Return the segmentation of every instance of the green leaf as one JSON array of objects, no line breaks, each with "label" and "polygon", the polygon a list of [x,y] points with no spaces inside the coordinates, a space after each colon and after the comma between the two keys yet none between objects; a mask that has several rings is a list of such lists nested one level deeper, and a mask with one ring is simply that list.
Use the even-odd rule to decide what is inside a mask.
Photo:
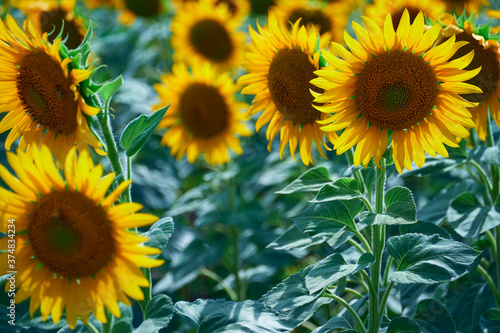
[{"label": "green leaf", "polygon": [[132,309],[131,307],[121,303],[118,303],[121,315],[120,318],[115,318],[113,321],[112,333],[130,333],[133,331],[132,320],[133,320]]},{"label": "green leaf", "polygon": [[431,223],[419,221],[418,223],[412,224],[408,224],[400,225],[399,230],[400,228],[400,234],[414,233],[418,233],[431,236],[436,234],[443,238],[451,239],[451,235],[443,228]]},{"label": "green leaf", "polygon": [[108,81],[100,85],[100,87],[97,91],[97,92],[103,99],[105,103],[105,105],[107,105],[112,97],[121,86],[122,86],[123,82],[122,76],[121,75],[116,78],[116,79]]},{"label": "green leaf", "polygon": [[482,327],[484,333],[495,333],[500,332],[500,310],[495,308],[491,308],[493,309],[489,309],[481,318],[480,321],[481,329]]},{"label": "green leaf", "polygon": [[311,294],[306,286],[306,277],[313,267],[313,264],[297,273],[290,276],[276,286],[264,295],[259,301],[275,311],[277,311],[287,318],[287,326],[296,327],[309,319],[323,305],[332,302],[332,298],[319,297],[322,291]]},{"label": "green leaf", "polygon": [[411,224],[416,223],[416,215],[417,209],[411,191],[405,187],[395,186],[386,192],[384,199],[385,205],[385,213],[378,214],[371,212],[364,212],[360,215],[360,219],[365,223],[370,225],[374,224],[385,225],[394,225]]},{"label": "green leaf", "polygon": [[[152,225],[148,232],[143,234],[143,236],[147,236],[148,238],[144,245],[146,246],[153,247],[159,249],[163,251],[174,231],[174,226],[173,221],[171,217],[164,217]],[[159,254],[155,255],[150,256],[156,258]]]},{"label": "green leaf", "polygon": [[473,249],[462,243],[447,239],[442,238],[437,235],[429,236],[414,233],[401,236],[395,236],[390,238],[387,243],[388,252],[398,261],[398,270],[390,276],[390,280],[403,284],[414,283],[420,283],[429,284],[447,281],[454,280],[470,271],[474,268],[474,261],[479,257],[480,252]]},{"label": "green leaf", "polygon": [[387,333],[421,333],[422,331],[417,323],[411,319],[404,317],[397,317],[391,321],[387,330]]},{"label": "green leaf", "polygon": [[500,165],[500,147],[496,146],[491,147],[487,147],[480,145],[482,146],[478,146],[471,151],[470,156],[473,159],[481,163],[487,164]]},{"label": "green leaf", "polygon": [[414,176],[423,177],[421,176],[437,175],[445,173],[456,167],[466,163],[467,159],[456,159],[437,157],[427,157],[426,161],[424,166],[420,168],[416,168],[408,171],[406,169],[403,173],[402,177]]},{"label": "green leaf", "polygon": [[328,234],[334,234],[341,230],[344,225],[353,231],[355,228],[355,223],[354,219],[364,208],[364,203],[358,199],[357,200],[343,201],[340,200],[322,203],[315,203],[311,204],[303,211],[296,216],[290,218],[295,224],[299,230],[309,233],[310,237],[324,236]]},{"label": "green leaf", "polygon": [[[340,331],[343,332],[360,332],[355,330],[357,328],[354,317],[352,315],[346,308],[342,308],[342,310],[335,316],[327,321],[324,325],[319,327],[315,329],[312,333],[329,333],[335,330],[340,329],[346,329],[346,331]],[[355,299],[348,304],[357,312],[366,302],[368,298],[366,295],[364,298],[357,300]]]},{"label": "green leaf", "polygon": [[144,145],[165,114],[169,106],[169,105],[149,115],[141,115],[130,122],[124,130],[120,139],[120,146],[124,148],[128,157],[131,157],[138,153]]},{"label": "green leaf", "polygon": [[454,320],[445,307],[439,302],[433,299],[426,299],[421,301],[420,301],[417,307],[415,316],[413,318],[418,324],[422,330],[423,333],[432,333],[436,332],[443,333],[454,333],[456,332]]},{"label": "green leaf", "polygon": [[173,317],[174,311],[174,307],[172,301],[167,295],[161,294],[153,297],[148,303],[144,314],[145,318],[144,322],[136,329],[135,328],[134,333],[148,333],[157,332],[161,329],[167,327]]},{"label": "green leaf", "polygon": [[459,235],[465,238],[473,238],[477,237],[486,231],[500,225],[500,205],[494,206],[482,206],[472,192],[465,192],[454,199],[450,205],[447,212],[447,216],[449,223]]},{"label": "green leaf", "polygon": [[314,238],[298,230],[296,226],[292,226],[294,227],[289,228],[276,239],[267,246],[276,250],[298,250],[296,251],[304,250],[312,246],[321,244],[327,239],[319,237]]},{"label": "green leaf", "polygon": [[367,268],[375,261],[375,257],[371,254],[367,253],[363,254],[358,260],[357,264],[352,264],[346,263],[342,255],[338,253],[334,253],[315,264],[311,270],[307,275],[305,279],[307,289],[312,293],[322,290],[338,281],[340,279],[356,273]]},{"label": "green leaf", "polygon": [[317,191],[326,184],[333,182],[329,177],[329,173],[327,169],[323,167],[316,167],[308,170],[287,186],[283,189],[274,193],[279,194],[289,194],[297,192],[313,192]]},{"label": "green leaf", "polygon": [[323,186],[315,198],[310,202],[316,203],[323,202],[327,202],[337,200],[352,200],[363,196],[359,193],[359,186],[357,181],[351,178],[342,178],[331,184],[327,184]]},{"label": "green leaf", "polygon": [[175,304],[175,312],[186,320],[195,328],[197,333],[229,333],[246,332],[281,333],[290,332],[293,328],[288,326],[285,319],[278,313],[270,309],[262,303],[255,301],[248,300],[244,302],[234,302],[221,299],[215,300],[203,300],[199,299],[191,303],[182,301]]}]

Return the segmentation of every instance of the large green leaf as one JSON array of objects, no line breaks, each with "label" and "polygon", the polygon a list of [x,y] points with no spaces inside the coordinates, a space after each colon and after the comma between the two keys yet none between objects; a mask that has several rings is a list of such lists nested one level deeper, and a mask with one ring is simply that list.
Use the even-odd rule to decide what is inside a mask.
[{"label": "large green leaf", "polygon": [[386,192],[384,199],[385,205],[385,213],[378,214],[371,212],[364,212],[360,215],[360,219],[365,223],[370,225],[375,224],[392,225],[411,224],[416,223],[416,215],[417,209],[411,191],[405,187],[395,186]]},{"label": "large green leaf", "polygon": [[456,333],[455,324],[452,317],[444,306],[439,302],[433,299],[426,299],[421,301],[420,301],[417,307],[415,316],[413,318],[418,324],[424,333]]},{"label": "large green leaf", "polygon": [[[148,238],[144,245],[162,250],[162,252],[174,231],[174,226],[173,221],[171,217],[166,217],[161,219],[152,225],[148,232],[143,234],[143,236],[147,236]],[[152,257],[156,257],[160,254],[152,256]]]},{"label": "large green leaf", "polygon": [[454,199],[449,206],[447,213],[447,217],[450,224],[458,234],[465,238],[473,238],[477,237],[486,231],[500,225],[500,205],[494,206],[482,206],[472,192],[465,192]]},{"label": "large green leaf", "polygon": [[482,328],[484,333],[496,333],[500,332],[500,310],[495,308],[492,308],[487,311],[481,318],[480,322],[481,328]]},{"label": "large green leaf", "polygon": [[141,115],[130,122],[124,130],[120,139],[120,146],[126,149],[127,156],[131,157],[138,153],[151,135],[162,119],[169,107],[169,105],[149,115]]},{"label": "large green leaf", "polygon": [[394,319],[390,322],[390,323],[387,330],[387,333],[421,333],[422,331],[418,324],[414,320],[404,317],[398,317]]},{"label": "large green leaf", "polygon": [[274,333],[281,333],[290,332],[293,328],[288,326],[285,319],[278,313],[260,302],[248,300],[244,302],[234,302],[221,299],[215,300],[203,300],[199,299],[191,303],[182,301],[175,304],[175,312],[192,324],[198,333],[236,333],[251,332]]},{"label": "large green leaf", "polygon": [[329,176],[329,173],[327,169],[323,167],[316,167],[308,170],[287,186],[283,189],[274,193],[279,194],[288,194],[296,192],[313,192],[317,191],[322,188],[326,184],[331,183],[332,181]]},{"label": "large green leaf", "polygon": [[350,200],[358,198],[362,196],[359,192],[359,186],[356,180],[349,178],[341,178],[336,181],[332,184],[327,184],[322,187],[319,192],[316,196],[311,202],[327,202],[337,200]]},{"label": "large green leaf", "polygon": [[148,303],[146,307],[145,314],[145,319],[142,323],[133,333],[150,333],[157,332],[161,329],[167,327],[173,317],[174,311],[174,307],[170,298],[167,295],[161,294],[152,298]]},{"label": "large green leaf", "polygon": [[299,230],[309,233],[313,237],[317,235],[324,236],[325,233],[330,234],[334,234],[341,230],[343,226],[347,226],[351,230],[355,230],[355,223],[354,219],[364,208],[364,204],[360,199],[346,201],[344,200],[339,200],[327,202],[312,203],[303,211],[298,215],[291,218]]},{"label": "large green leaf", "polygon": [[462,243],[448,239],[441,238],[437,235],[429,236],[421,234],[412,233],[404,235],[391,237],[388,241],[387,246],[388,252],[395,258],[398,263],[398,269],[390,277],[391,281],[405,284],[412,283],[420,283],[429,284],[447,281],[454,280],[465,274],[474,268],[474,262],[481,253],[473,249]]},{"label": "large green leaf", "polygon": [[369,267],[375,261],[375,257],[371,254],[367,253],[363,254],[358,260],[357,264],[346,263],[346,262],[340,253],[334,253],[315,264],[311,270],[307,275],[305,279],[307,289],[312,293],[322,290],[336,282],[340,279],[356,273]]},{"label": "large green leaf", "polygon": [[313,238],[306,234],[298,230],[295,225],[284,232],[276,239],[267,246],[277,250],[304,250],[312,246],[321,244],[327,240],[325,238],[319,237]]}]

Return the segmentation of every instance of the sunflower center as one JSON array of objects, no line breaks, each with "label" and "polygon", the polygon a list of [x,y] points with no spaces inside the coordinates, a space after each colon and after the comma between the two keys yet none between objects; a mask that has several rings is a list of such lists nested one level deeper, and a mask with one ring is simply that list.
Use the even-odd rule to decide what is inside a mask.
[{"label": "sunflower center", "polygon": [[30,115],[33,121],[58,134],[69,134],[74,132],[77,127],[77,117],[78,103],[75,99],[75,94],[71,88],[72,81],[68,78],[66,78],[62,69],[58,63],[45,53],[40,52],[38,53],[31,53],[24,57],[20,62],[20,67],[16,82],[18,94],[26,113]]},{"label": "sunflower center", "polygon": [[[392,20],[394,29],[397,30],[398,27],[405,9],[405,8],[401,8],[401,9],[392,14],[391,15]],[[419,13],[421,11],[417,8],[409,6],[406,7],[408,11],[410,19],[410,24],[412,24]]]},{"label": "sunflower center", "polygon": [[103,210],[100,206],[96,206],[93,201],[80,192],[62,191],[55,191],[41,197],[31,214],[28,229],[29,240],[35,254],[42,264],[46,266],[52,271],[67,278],[77,278],[95,274],[109,262],[115,249],[112,227]]},{"label": "sunflower center", "polygon": [[355,98],[361,114],[372,124],[382,128],[394,130],[405,129],[423,120],[432,111],[437,95],[437,80],[430,67],[419,57],[405,51],[395,51],[377,56],[367,63],[365,67],[359,74],[355,92]]},{"label": "sunflower center", "polygon": [[258,15],[267,15],[268,11],[271,6],[275,5],[276,0],[250,0],[251,7],[252,11],[253,12]]},{"label": "sunflower center", "polygon": [[316,25],[320,25],[320,35],[331,30],[332,26],[331,20],[328,17],[323,11],[319,9],[315,9],[309,10],[305,8],[301,8],[293,11],[289,16],[288,21],[294,23],[300,18],[302,18],[301,24],[306,25],[310,23]]},{"label": "sunflower center", "polygon": [[310,63],[308,56],[302,51],[295,49],[285,49],[279,51],[273,59],[270,66],[268,74],[268,86],[272,101],[280,112],[289,120],[302,124],[308,124],[313,122],[320,117],[320,113],[312,105],[314,99],[310,92],[310,89],[318,90],[308,82],[317,76],[313,73],[316,69],[314,65]]},{"label": "sunflower center", "polygon": [[125,0],[126,7],[138,16],[147,17],[152,17],[160,13],[160,0]]},{"label": "sunflower center", "polygon": [[79,29],[74,20],[66,20],[67,13],[60,8],[54,10],[41,13],[40,20],[41,28],[43,33],[47,32],[48,33],[54,32],[48,36],[48,41],[53,43],[56,38],[61,30],[63,26],[63,19],[64,21],[64,28],[62,36],[62,40],[67,37],[65,44],[69,49],[76,49],[80,45],[83,40],[84,36],[80,35]]},{"label": "sunflower center", "polygon": [[233,48],[230,37],[226,29],[217,21],[210,19],[206,19],[198,22],[191,28],[189,35],[190,41],[195,50],[210,60],[217,63],[226,61],[231,55]]},{"label": "sunflower center", "polygon": [[456,59],[465,55],[474,49],[474,57],[471,63],[463,69],[468,70],[475,69],[482,66],[481,71],[473,78],[464,82],[477,86],[482,89],[483,93],[481,94],[465,94],[460,96],[472,102],[479,102],[487,99],[490,94],[496,91],[498,81],[500,73],[498,56],[493,48],[484,49],[484,47],[471,35],[470,35],[463,32],[456,35],[456,41],[467,41],[469,43],[459,49],[449,61]]},{"label": "sunflower center", "polygon": [[199,83],[193,83],[180,95],[179,108],[180,116],[183,123],[194,136],[200,138],[211,138],[224,131],[227,126],[229,110],[227,105],[224,99],[216,88]]}]

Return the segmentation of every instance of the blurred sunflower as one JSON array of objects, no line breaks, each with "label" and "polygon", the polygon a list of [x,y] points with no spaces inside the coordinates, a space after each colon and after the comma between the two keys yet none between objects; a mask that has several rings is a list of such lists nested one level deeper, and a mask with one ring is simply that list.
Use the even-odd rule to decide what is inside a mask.
[{"label": "blurred sunflower", "polygon": [[60,38],[54,41],[52,46],[47,40],[47,33],[42,37],[30,21],[25,21],[23,32],[11,16],[7,14],[6,25],[0,19],[0,38],[5,42],[0,44],[0,61],[2,68],[0,75],[0,113],[8,112],[0,123],[0,133],[10,130],[4,146],[9,150],[14,142],[20,137],[19,148],[30,151],[41,143],[49,147],[60,163],[64,163],[67,152],[76,145],[78,150],[87,149],[88,145],[92,146],[98,154],[105,154],[100,148],[101,144],[94,136],[90,130],[85,115],[92,116],[98,113],[99,109],[86,104],[79,92],[79,83],[90,77],[92,71],[71,68],[72,58],[66,58],[62,59],[59,52]]},{"label": "blurred sunflower", "polygon": [[378,167],[390,139],[395,167],[401,174],[403,167],[410,170],[414,161],[420,168],[425,162],[425,154],[449,156],[443,143],[457,148],[457,138],[469,136],[466,127],[475,127],[468,108],[478,105],[463,98],[458,94],[482,93],[481,89],[471,84],[462,82],[475,77],[481,69],[463,70],[473,60],[473,51],[448,63],[457,50],[466,45],[465,41],[455,42],[455,35],[439,46],[432,48],[441,30],[440,25],[435,25],[424,33],[424,16],[420,12],[411,26],[409,12],[405,9],[396,32],[393,27],[391,15],[387,14],[384,24],[383,33],[373,20],[363,16],[367,31],[354,21],[352,26],[360,42],[345,34],[345,41],[351,52],[339,44],[332,43],[332,53],[323,50],[323,55],[330,65],[327,69],[316,71],[319,78],[310,81],[326,92],[316,97],[315,102],[328,104],[315,107],[322,112],[333,115],[325,121],[322,130],[328,132],[344,130],[334,147],[339,155],[357,144],[353,164],[367,166],[373,156]]},{"label": "blurred sunflower", "polygon": [[[248,14],[250,10],[250,2],[247,0],[211,0],[211,4],[215,7],[220,6],[226,7],[231,14],[232,18],[239,20],[244,19]],[[197,2],[199,0],[173,0],[174,6],[175,4],[179,10],[187,3]]]},{"label": "blurred sunflower", "polygon": [[484,92],[481,94],[462,94],[461,96],[468,100],[479,103],[478,106],[470,108],[476,131],[480,139],[484,141],[486,139],[487,131],[488,109],[496,122],[500,127],[500,91],[498,88],[500,84],[500,69],[499,36],[490,35],[490,31],[489,26],[480,27],[474,23],[473,16],[467,19],[464,13],[459,19],[449,14],[443,15],[440,20],[443,24],[443,31],[441,35],[441,42],[443,42],[451,36],[455,36],[457,41],[464,41],[468,42],[466,46],[462,47],[450,60],[454,60],[474,50],[474,59],[463,69],[468,70],[476,69],[480,70],[479,74],[465,82],[478,86]]},{"label": "blurred sunflower", "polygon": [[151,18],[156,16],[165,10],[161,0],[115,0],[115,7],[121,12],[118,18],[120,22],[127,25],[133,23],[137,17]]},{"label": "blurred sunflower", "polygon": [[[74,329],[79,316],[87,324],[90,309],[99,321],[106,323],[105,306],[116,318],[121,317],[117,301],[130,305],[129,297],[140,301],[144,297],[140,288],[150,285],[139,267],[153,267],[161,265],[163,260],[156,260],[146,256],[162,252],[158,249],[142,246],[147,239],[132,233],[127,229],[148,225],[157,220],[155,216],[136,212],[143,207],[135,203],[113,204],[124,190],[129,186],[130,181],[122,182],[105,198],[105,194],[115,178],[114,172],[102,178],[102,165],[94,166],[88,152],[84,151],[77,158],[75,149],[71,150],[66,159],[64,180],[57,170],[48,147],[33,150],[34,161],[22,151],[7,154],[7,158],[18,177],[11,174],[4,166],[0,165],[0,176],[14,192],[0,188],[0,214],[2,218],[1,231],[7,233],[7,219],[15,219],[16,237],[16,294],[16,304],[30,298],[30,311],[31,317],[39,306],[44,322],[50,314],[56,324],[64,311],[70,328]],[[0,275],[8,272],[7,257],[8,251],[0,254]],[[8,237],[0,238],[0,250],[6,250]]]},{"label": "blurred sunflower", "polygon": [[226,163],[229,159],[229,148],[238,154],[243,152],[236,134],[248,137],[251,133],[244,123],[246,117],[238,111],[247,105],[234,100],[234,94],[239,90],[227,73],[219,73],[208,63],[193,66],[191,75],[186,65],[182,64],[173,65],[173,73],[162,77],[162,83],[154,86],[162,102],[154,106],[155,109],[164,107],[170,103],[170,107],[158,127],[168,129],[162,140],[162,144],[169,146],[173,155],[180,159],[185,153],[189,162],[193,163],[202,152],[206,161],[212,165]]},{"label": "blurred sunflower", "polygon": [[115,3],[116,0],[84,0],[85,3],[88,8],[95,9],[99,7],[113,7]]},{"label": "blurred sunflower", "polygon": [[467,8],[467,13],[471,14],[472,13],[477,14],[482,6],[488,6],[490,0],[442,0],[447,4],[446,12],[452,12],[461,14]]},{"label": "blurred sunflower", "polygon": [[[289,143],[291,156],[295,159],[295,150],[299,145],[302,162],[306,165],[313,162],[312,153],[312,146],[314,141],[320,154],[326,158],[321,145],[330,150],[324,142],[320,127],[316,121],[327,117],[312,107],[313,98],[309,90],[316,88],[308,82],[317,76],[313,73],[319,68],[320,53],[316,51],[318,35],[311,26],[308,32],[304,26],[300,26],[300,19],[293,24],[291,33],[280,23],[274,13],[270,11],[269,16],[268,28],[263,28],[258,25],[259,34],[249,27],[253,45],[247,56],[245,67],[250,73],[239,78],[238,84],[247,86],[240,93],[245,94],[255,94],[254,103],[247,109],[247,114],[252,115],[260,111],[265,110],[256,123],[257,132],[264,124],[269,123],[266,135],[269,141],[268,149],[270,150],[271,143],[280,130],[280,156],[282,157],[285,148]],[[337,137],[335,132],[330,132],[325,134],[333,143]],[[320,45],[321,49],[327,45]]]},{"label": "blurred sunflower", "polygon": [[446,4],[441,0],[375,0],[372,5],[365,6],[366,17],[367,16],[376,21],[379,26],[383,26],[384,20],[387,13],[391,13],[392,22],[395,30],[398,27],[404,10],[407,9],[410,16],[410,24],[414,21],[419,12],[423,12],[425,16],[435,21],[446,10]]},{"label": "blurred sunflower", "polygon": [[322,39],[338,41],[342,39],[343,32],[348,22],[349,15],[359,5],[357,0],[353,0],[337,1],[326,4],[321,1],[297,0],[277,0],[277,5],[271,8],[281,22],[284,27],[290,27],[289,22],[294,23],[301,17],[300,24],[307,27],[311,25],[316,26],[318,32],[322,35]]},{"label": "blurred sunflower", "polygon": [[186,3],[179,12],[176,13],[172,21],[172,37],[171,42],[174,49],[174,60],[178,62],[186,61],[191,66],[196,63],[208,61],[219,69],[230,69],[239,66],[244,56],[243,49],[245,38],[244,34],[236,31],[240,21],[232,18],[226,6],[218,6],[214,8],[210,0],[200,0],[200,1]]},{"label": "blurred sunflower", "polygon": [[82,42],[86,34],[86,30],[83,19],[75,15],[74,8],[76,4],[76,0],[40,0],[36,1],[28,0],[19,0],[12,2],[13,6],[23,11],[26,15],[34,24],[41,33],[50,33],[47,38],[50,43],[54,42],[63,27],[64,20],[64,29],[62,35],[62,40],[66,39],[64,44],[70,49],[76,49]]},{"label": "blurred sunflower", "polygon": [[[486,12],[489,17],[493,19],[495,19],[500,22],[500,10],[487,10]],[[491,32],[492,34],[496,34],[500,32],[500,25],[496,25],[495,27],[494,24],[491,28]]]}]

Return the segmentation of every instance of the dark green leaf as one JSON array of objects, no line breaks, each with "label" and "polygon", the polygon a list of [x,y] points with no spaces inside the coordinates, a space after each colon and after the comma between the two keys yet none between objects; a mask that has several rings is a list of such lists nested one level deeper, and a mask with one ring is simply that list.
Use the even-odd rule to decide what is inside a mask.
[{"label": "dark green leaf", "polygon": [[444,229],[431,223],[419,221],[418,223],[401,225],[399,228],[400,230],[400,234],[418,233],[431,236],[436,234],[443,238],[451,238],[451,235]]},{"label": "dark green leaf", "polygon": [[481,329],[482,327],[484,333],[496,333],[500,332],[500,310],[495,308],[493,308],[489,310],[481,317],[480,321]]},{"label": "dark green leaf", "polygon": [[294,227],[289,228],[276,239],[267,246],[276,250],[304,250],[312,246],[322,244],[326,239],[319,237],[313,238],[306,234],[298,230],[296,226],[292,226]]},{"label": "dark green leaf", "polygon": [[108,81],[100,85],[100,87],[97,92],[103,99],[105,102],[105,104],[107,104],[111,98],[122,85],[123,84],[123,80],[121,75],[116,78],[116,79]]},{"label": "dark green leaf", "polygon": [[359,186],[356,180],[349,178],[342,178],[331,184],[327,184],[322,187],[317,195],[311,202],[319,203],[320,202],[327,202],[337,200],[350,200],[358,198],[362,196],[359,192]]},{"label": "dark green leaf", "polygon": [[313,237],[316,235],[321,236],[326,233],[330,234],[334,234],[341,230],[343,224],[352,230],[355,228],[355,223],[354,219],[364,208],[364,203],[358,199],[356,200],[342,201],[339,200],[335,201],[310,204],[307,208],[298,215],[291,218],[299,230],[302,230],[309,233]]},{"label": "dark green leaf", "polygon": [[[329,333],[336,329],[345,329],[348,331],[341,331],[344,332],[351,332],[352,329],[354,333],[355,332],[360,332],[360,330],[354,330],[357,328],[356,325],[355,320],[351,313],[347,309],[343,308],[338,314],[329,320],[324,325],[319,327],[315,329],[312,333]],[[349,303],[352,308],[357,312],[366,302],[368,297],[366,296],[359,300],[354,300]]]},{"label": "dark green leaf", "polygon": [[500,165],[500,148],[497,146],[492,147],[478,146],[471,152],[470,157],[479,162],[487,164]]},{"label": "dark green leaf", "polygon": [[341,254],[337,253],[336,252],[315,264],[311,270],[307,275],[305,279],[307,289],[312,293],[322,290],[338,281],[340,279],[356,273],[367,268],[375,261],[375,257],[371,254],[367,253],[363,254],[358,260],[357,264],[350,264],[345,261]]},{"label": "dark green leaf", "polygon": [[450,224],[458,234],[465,238],[473,238],[477,237],[486,231],[500,225],[500,206],[482,206],[472,192],[465,192],[454,199],[449,206],[447,213],[448,220]]},{"label": "dark green leaf", "polygon": [[437,235],[429,236],[414,233],[401,236],[394,236],[389,239],[387,245],[388,252],[398,261],[398,271],[394,273],[390,276],[391,281],[405,284],[412,283],[420,283],[429,284],[447,281],[454,280],[465,274],[474,268],[474,262],[481,253],[473,249],[462,243],[447,239],[442,238]]},{"label": "dark green leaf", "polygon": [[248,332],[281,333],[290,332],[293,328],[288,326],[285,319],[278,313],[269,308],[262,303],[256,301],[234,302],[221,299],[215,300],[203,300],[199,299],[191,303],[182,301],[175,304],[175,312],[188,321],[196,328],[196,332],[201,333],[239,333]]},{"label": "dark green leaf", "polygon": [[387,333],[421,333],[422,331],[417,323],[411,319],[404,317],[397,317],[391,321],[387,330]]},{"label": "dark green leaf", "polygon": [[420,301],[416,309],[416,313],[413,319],[417,322],[424,333],[456,333],[455,324],[452,317],[443,305],[437,301],[433,299],[426,299],[421,301]]},{"label": "dark green leaf", "polygon": [[418,177],[433,175],[438,175],[447,172],[456,167],[466,163],[466,159],[454,159],[438,157],[427,157],[425,165],[423,167],[414,169],[409,171],[405,170],[403,173],[403,177],[414,176],[420,176]]},{"label": "dark green leaf", "polygon": [[167,295],[161,294],[153,297],[148,303],[145,312],[145,319],[143,323],[133,332],[136,333],[148,333],[157,332],[161,329],[167,327],[171,320],[173,316],[174,312],[174,307],[170,298]]},{"label": "dark green leaf", "polygon": [[416,222],[416,206],[411,192],[408,188],[396,186],[386,192],[384,200],[386,208],[385,209],[385,214],[392,216],[396,218],[400,218],[408,222]]},{"label": "dark green leaf", "polygon": [[149,115],[141,115],[130,122],[124,130],[120,139],[120,146],[126,149],[126,153],[129,157],[133,156],[139,152],[162,119],[166,112],[169,106],[167,106]]},{"label": "dark green leaf", "polygon": [[316,167],[308,170],[287,186],[283,189],[274,193],[279,194],[288,194],[296,192],[306,192],[317,191],[324,185],[333,182],[329,177],[329,173],[327,169],[323,167]]},{"label": "dark green leaf", "polygon": [[[163,251],[174,231],[174,226],[173,221],[171,217],[164,217],[152,225],[148,232],[143,234],[143,236],[147,236],[148,238],[144,245],[146,246],[153,247],[159,249]],[[153,255],[150,257],[156,258],[159,254],[157,255]]]}]

